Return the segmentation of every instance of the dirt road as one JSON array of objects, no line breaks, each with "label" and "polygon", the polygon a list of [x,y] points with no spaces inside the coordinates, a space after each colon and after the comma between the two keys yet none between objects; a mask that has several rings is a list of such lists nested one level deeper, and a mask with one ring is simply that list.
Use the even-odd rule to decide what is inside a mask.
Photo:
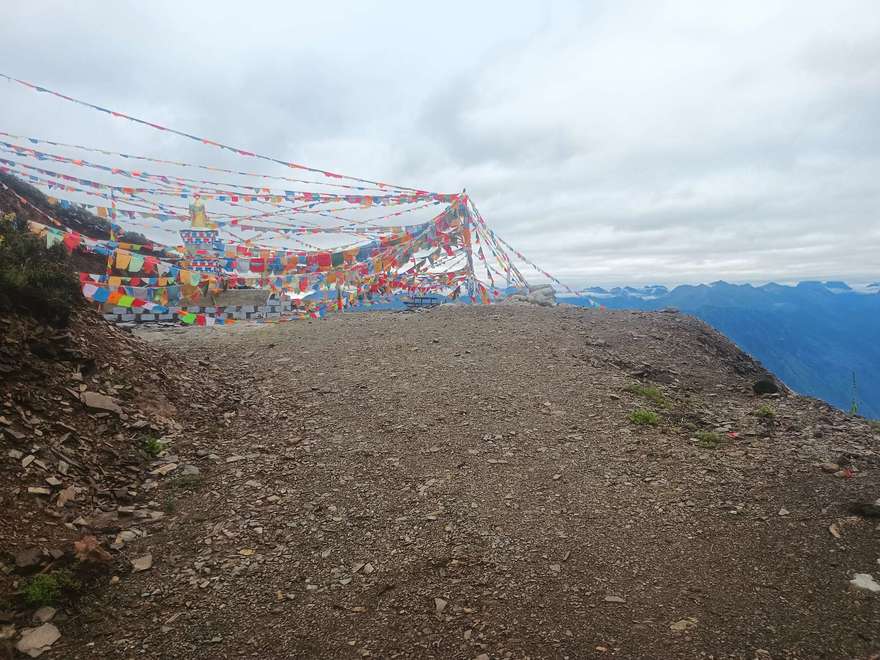
[{"label": "dirt road", "polygon": [[[353,314],[317,322],[149,333],[148,340],[170,351],[184,351],[225,370],[242,400],[236,414],[220,420],[220,432],[196,429],[165,460],[196,465],[200,475],[166,475],[153,497],[169,514],[164,530],[125,550],[132,557],[152,553],[152,569],[124,574],[74,612],[49,656],[71,658],[602,658],[866,658],[880,651],[880,595],[849,588],[854,573],[880,574],[880,532],[877,519],[849,516],[849,503],[880,498],[880,441],[866,425],[817,402],[792,396],[761,400],[750,391],[761,370],[706,326],[678,314],[503,307],[445,308],[418,314]],[[639,408],[657,414],[657,426],[635,424],[630,415]]]}]

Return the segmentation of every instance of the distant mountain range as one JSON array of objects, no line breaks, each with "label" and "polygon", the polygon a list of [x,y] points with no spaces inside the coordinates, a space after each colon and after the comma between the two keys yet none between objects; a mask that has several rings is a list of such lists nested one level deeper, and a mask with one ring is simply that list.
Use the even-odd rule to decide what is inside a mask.
[{"label": "distant mountain range", "polygon": [[671,307],[698,317],[729,337],[744,350],[758,359],[795,391],[822,399],[844,410],[850,410],[854,394],[859,413],[870,418],[880,418],[880,281],[855,289],[843,281],[802,282],[793,287],[772,283],[761,286],[735,285],[720,281],[707,285],[679,286],[670,290],[663,286],[600,288],[586,289],[583,296],[558,298],[560,302],[620,309],[657,310]]}]

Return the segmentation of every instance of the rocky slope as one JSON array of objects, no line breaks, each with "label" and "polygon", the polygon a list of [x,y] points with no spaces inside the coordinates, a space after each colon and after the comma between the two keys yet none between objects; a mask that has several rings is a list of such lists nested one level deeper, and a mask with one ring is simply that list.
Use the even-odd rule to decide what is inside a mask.
[{"label": "rocky slope", "polygon": [[[226,405],[214,379],[192,359],[168,356],[104,322],[94,310],[78,308],[69,329],[52,329],[20,315],[0,315],[0,556],[0,646],[13,643],[31,624],[31,613],[41,601],[75,602],[78,591],[86,590],[124,556],[126,542],[160,528],[165,514],[149,493],[157,481],[155,455],[161,445],[170,447],[194,425],[210,429],[218,406]],[[49,598],[35,584],[64,592]],[[210,400],[210,414],[204,413]]]},{"label": "rocky slope", "polygon": [[875,287],[854,290],[842,282],[801,282],[796,287],[771,283],[762,286],[740,285],[716,282],[710,285],[680,286],[668,292],[664,287],[628,288],[609,290],[593,289],[587,298],[562,298],[567,301],[590,305],[600,304],[617,309],[656,310],[674,308],[704,320],[762,362],[796,391],[825,400],[845,411],[850,410],[854,400],[861,415],[870,418],[880,418],[880,329],[880,298]]},{"label": "rocky slope", "polygon": [[[150,333],[152,345],[169,354],[197,356],[232,378],[241,401],[236,415],[220,406],[210,412],[223,429],[184,433],[153,471],[155,502],[171,502],[161,527],[142,525],[123,550],[131,558],[151,557],[135,566],[117,562],[111,581],[94,595],[64,607],[61,636],[44,655],[62,658],[396,657],[407,658],[869,658],[880,652],[880,595],[869,590],[880,569],[880,530],[871,503],[880,496],[880,439],[873,428],[820,402],[791,395],[755,396],[751,387],[763,369],[707,326],[684,315],[517,306],[472,308],[450,306],[419,314],[356,314],[315,322]],[[179,476],[187,463],[199,469],[197,477]]]}]

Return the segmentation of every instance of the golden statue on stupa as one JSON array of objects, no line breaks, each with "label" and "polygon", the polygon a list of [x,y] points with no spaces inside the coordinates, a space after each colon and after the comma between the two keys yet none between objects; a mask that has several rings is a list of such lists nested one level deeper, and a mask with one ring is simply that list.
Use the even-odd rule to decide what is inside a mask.
[{"label": "golden statue on stupa", "polygon": [[216,229],[218,226],[209,220],[206,211],[205,206],[199,195],[195,195],[193,202],[189,205],[191,229]]}]

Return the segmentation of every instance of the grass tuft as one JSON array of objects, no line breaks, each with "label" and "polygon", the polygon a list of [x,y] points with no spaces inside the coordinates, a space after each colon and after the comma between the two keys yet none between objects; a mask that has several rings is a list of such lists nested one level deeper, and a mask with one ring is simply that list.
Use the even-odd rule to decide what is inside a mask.
[{"label": "grass tuft", "polygon": [[648,386],[637,383],[635,383],[626,387],[626,391],[636,395],[641,396],[649,400],[655,404],[662,407],[668,407],[668,401],[662,391],[658,388],[654,386]]},{"label": "grass tuft", "polygon": [[173,495],[169,494],[163,499],[162,504],[162,508],[163,512],[170,515],[176,512],[176,500]]},{"label": "grass tuft", "polygon": [[179,490],[196,490],[203,484],[203,479],[201,475],[197,474],[190,474],[176,477],[170,480],[166,484],[166,486],[172,489]]},{"label": "grass tuft", "polygon": [[155,437],[151,436],[144,439],[142,445],[143,449],[150,457],[154,458],[158,457],[165,448],[164,442]]},{"label": "grass tuft", "polygon": [[767,419],[771,419],[775,417],[776,413],[773,407],[768,404],[763,404],[756,409],[755,414],[760,418]]},{"label": "grass tuft", "polygon": [[656,412],[644,409],[637,409],[630,414],[629,418],[632,423],[642,426],[656,426],[659,424],[660,418]]},{"label": "grass tuft", "polygon": [[26,604],[33,607],[50,606],[56,604],[65,592],[76,591],[81,587],[78,582],[69,571],[61,570],[50,573],[38,574],[26,582],[23,589],[23,596]]},{"label": "grass tuft", "polygon": [[710,431],[697,431],[694,436],[697,441],[697,446],[706,449],[717,449],[722,445],[723,441],[722,437],[718,433]]}]

